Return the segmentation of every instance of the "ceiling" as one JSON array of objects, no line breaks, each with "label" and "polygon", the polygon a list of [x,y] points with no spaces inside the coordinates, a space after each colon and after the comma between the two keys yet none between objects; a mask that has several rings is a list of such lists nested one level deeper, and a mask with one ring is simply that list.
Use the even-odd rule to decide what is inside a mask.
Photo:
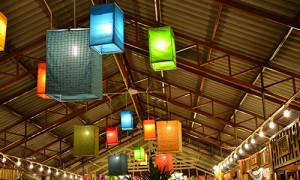
[{"label": "ceiling", "polygon": [[[273,117],[277,127],[273,130],[265,126],[265,138],[260,138],[254,133],[258,143],[248,150],[241,158],[243,158],[259,149],[268,142],[270,137],[299,117],[300,103],[297,94],[300,84],[300,64],[298,58],[300,54],[300,27],[299,16],[300,2],[296,0],[284,1],[264,0],[266,1],[245,0],[239,1],[213,0],[156,0],[152,1],[136,0],[122,0],[108,1],[117,3],[125,14],[125,54],[103,55],[103,100],[90,102],[71,102],[63,103],[52,100],[44,100],[36,96],[37,63],[45,61],[46,30],[52,29],[62,29],[72,27],[89,27],[89,8],[94,4],[107,3],[100,0],[76,0],[74,17],[74,1],[53,0],[30,0],[0,0],[0,10],[8,19],[7,37],[5,51],[0,53],[0,151],[6,154],[24,158],[30,158],[37,162],[81,174],[83,169],[87,172],[107,173],[107,154],[123,152],[130,156],[129,172],[145,170],[147,167],[140,166],[132,160],[133,153],[132,149],[136,146],[144,146],[148,152],[155,152],[156,146],[155,142],[143,140],[142,131],[139,127],[142,120],[149,118],[159,120],[178,120],[182,122],[183,136],[183,153],[174,154],[176,169],[195,169],[200,173],[212,173],[212,167],[220,162],[226,157],[241,143],[253,133],[256,129],[285,103],[289,104],[288,108],[292,110],[292,117],[286,118],[280,113]],[[168,25],[172,27],[175,35],[177,56],[177,70],[157,72],[152,70],[149,64],[147,41],[147,28]],[[73,125],[85,125],[94,124],[100,128],[100,146],[99,157],[95,158],[72,157]],[[136,128],[132,131],[119,131],[120,142],[118,146],[107,147],[105,143],[105,126],[120,126],[119,113],[123,110],[130,110],[134,114]],[[48,3],[51,13],[47,10]]]}]

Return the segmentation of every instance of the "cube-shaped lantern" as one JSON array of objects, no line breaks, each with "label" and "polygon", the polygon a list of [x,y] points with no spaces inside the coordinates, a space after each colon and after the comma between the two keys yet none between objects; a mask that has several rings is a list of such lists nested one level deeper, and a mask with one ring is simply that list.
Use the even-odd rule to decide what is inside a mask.
[{"label": "cube-shaped lantern", "polygon": [[36,92],[37,96],[38,96],[44,99],[52,99],[48,96],[47,96],[45,91],[46,89],[46,63],[40,63],[38,64],[37,81],[37,85]]},{"label": "cube-shaped lantern", "polygon": [[157,151],[160,152],[173,152],[177,153],[178,152],[182,152],[182,130],[181,123],[178,121],[158,121],[156,122],[157,128]]},{"label": "cube-shaped lantern", "polygon": [[47,61],[46,82],[46,94],[54,99],[62,102],[67,101],[77,101],[98,100],[102,100],[102,56],[100,55],[89,47],[89,29],[72,29],[68,30],[51,30],[47,31],[46,42],[46,57]]},{"label": "cube-shaped lantern", "polygon": [[155,140],[156,138],[155,120],[143,120],[143,124],[144,136],[144,140]]},{"label": "cube-shaped lantern", "polygon": [[126,154],[111,154],[113,155],[108,155],[108,175],[111,176],[125,175],[128,174],[128,158]]},{"label": "cube-shaped lantern", "polygon": [[137,161],[141,163],[139,164],[145,166],[148,165],[148,156],[146,152],[145,153],[145,159],[143,160]]},{"label": "cube-shaped lantern", "polygon": [[96,51],[100,54],[105,54],[120,53],[124,52],[124,14],[120,8],[114,3],[110,3],[106,4],[99,5],[90,7],[90,46]]},{"label": "cube-shaped lantern", "polygon": [[5,47],[6,34],[7,24],[7,19],[4,15],[4,14],[0,12],[0,51],[4,51]]},{"label": "cube-shaped lantern", "polygon": [[138,161],[143,160],[145,160],[145,151],[143,147],[138,147],[134,148],[134,159]]},{"label": "cube-shaped lantern", "polygon": [[171,27],[167,26],[168,27],[150,28],[148,31],[149,50],[150,58],[150,64],[154,71],[156,71],[171,70],[176,69],[176,53],[174,35]]},{"label": "cube-shaped lantern", "polygon": [[129,111],[121,111],[121,126],[122,130],[132,130],[133,128],[133,117],[131,112]]},{"label": "cube-shaped lantern", "polygon": [[91,125],[82,126],[78,125],[75,125],[74,128],[74,140],[73,155],[76,156],[97,156],[99,152],[99,129],[97,126]]},{"label": "cube-shaped lantern", "polygon": [[117,145],[118,143],[118,132],[117,127],[110,127],[106,128],[106,141],[107,145]]},{"label": "cube-shaped lantern", "polygon": [[159,155],[155,155],[155,163],[158,168],[162,171],[163,169],[166,173],[167,172],[173,171],[173,159],[172,154],[161,154]]}]

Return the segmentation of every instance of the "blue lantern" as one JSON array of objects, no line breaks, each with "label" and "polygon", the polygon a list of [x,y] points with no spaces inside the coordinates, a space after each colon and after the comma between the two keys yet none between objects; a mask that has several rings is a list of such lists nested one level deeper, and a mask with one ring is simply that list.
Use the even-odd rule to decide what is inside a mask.
[{"label": "blue lantern", "polygon": [[122,130],[132,130],[133,128],[133,117],[130,111],[122,111],[121,114],[121,126]]},{"label": "blue lantern", "polygon": [[128,173],[128,158],[126,154],[111,154],[113,155],[108,155],[108,175],[111,176],[127,175]]},{"label": "blue lantern", "polygon": [[105,4],[90,7],[90,47],[92,48],[100,54],[124,53],[124,14],[120,8],[114,3]]}]

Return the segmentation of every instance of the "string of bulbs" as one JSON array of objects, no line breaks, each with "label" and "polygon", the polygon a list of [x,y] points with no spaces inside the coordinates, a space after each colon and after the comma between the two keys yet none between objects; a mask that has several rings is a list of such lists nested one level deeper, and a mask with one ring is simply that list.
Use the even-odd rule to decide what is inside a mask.
[{"label": "string of bulbs", "polygon": [[[248,142],[251,137],[250,143],[252,144],[255,144],[256,142],[254,136],[255,138],[255,134],[257,134],[261,137],[264,137],[264,134],[263,129],[266,124],[269,123],[269,128],[272,129],[275,127],[274,118],[274,117],[284,109],[283,116],[285,117],[289,117],[291,113],[291,112],[288,108],[288,106],[295,98],[299,93],[300,91],[299,89],[288,101],[277,110],[265,121],[254,131],[253,131],[251,135],[250,135],[237,147],[235,149],[231,154],[217,165],[216,165],[212,168],[216,171],[221,170],[230,164],[233,160],[238,158],[237,151],[239,154],[243,154],[243,145],[245,149],[249,149],[250,146]],[[259,133],[256,132],[260,131],[259,132]]]},{"label": "string of bulbs", "polygon": [[[80,175],[63,170],[61,170],[57,168],[49,166],[39,163],[31,161],[26,159],[22,159],[17,157],[4,154],[0,152],[0,153],[2,156],[1,162],[4,164],[8,162],[6,161],[9,161],[14,164],[18,167],[22,167],[22,161],[24,161],[28,162],[29,166],[27,167],[29,170],[33,170],[35,166],[39,166],[38,170],[39,170],[40,173],[43,173],[45,169],[47,169],[47,173],[49,176],[52,172],[52,170],[56,170],[57,171],[53,174],[56,176],[59,176],[61,171],[62,173],[63,171],[63,177],[65,177],[65,179],[68,175],[70,179],[78,179],[82,180],[82,178]],[[16,160],[13,160],[14,159]]]}]

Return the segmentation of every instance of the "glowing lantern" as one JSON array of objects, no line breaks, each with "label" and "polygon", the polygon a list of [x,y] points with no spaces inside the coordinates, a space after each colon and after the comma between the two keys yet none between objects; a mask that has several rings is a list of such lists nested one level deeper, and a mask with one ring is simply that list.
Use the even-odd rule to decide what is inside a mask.
[{"label": "glowing lantern", "polygon": [[100,55],[89,47],[89,29],[73,29],[67,30],[51,30],[47,31],[46,42],[47,42],[46,47],[47,70],[46,75],[46,94],[54,99],[62,102],[67,101],[77,101],[100,100],[102,99],[102,56]]},{"label": "glowing lantern", "polygon": [[98,127],[93,125],[83,126],[75,125],[74,128],[74,140],[73,155],[76,156],[97,156],[99,152],[99,129]]},{"label": "glowing lantern", "polygon": [[108,155],[108,175],[111,176],[127,175],[128,173],[128,158],[126,154],[115,154],[111,155]]},{"label": "glowing lantern", "polygon": [[144,140],[155,140],[156,138],[155,122],[155,120],[143,120],[144,137]]},{"label": "glowing lantern", "polygon": [[172,154],[159,154],[161,155],[156,155],[155,158],[155,163],[157,167],[161,170],[165,170],[163,171],[168,172],[173,171],[173,161]]},{"label": "glowing lantern", "polygon": [[157,151],[160,152],[182,152],[182,132],[181,123],[178,121],[158,121],[156,122],[157,128]]},{"label": "glowing lantern", "polygon": [[167,26],[168,27],[150,28],[148,31],[149,48],[150,58],[150,63],[152,68],[156,71],[169,70],[176,69],[176,53],[174,35],[171,27]]},{"label": "glowing lantern", "polygon": [[5,47],[6,34],[7,24],[7,19],[0,11],[0,51],[4,51]]},{"label": "glowing lantern", "polygon": [[118,131],[116,127],[110,127],[106,128],[106,141],[107,145],[117,145],[118,143]]},{"label": "glowing lantern", "polygon": [[133,117],[130,111],[122,111],[121,114],[121,124],[122,130],[132,130],[133,128]]},{"label": "glowing lantern", "polygon": [[36,93],[37,95],[38,96],[44,99],[51,99],[50,97],[45,94],[46,84],[46,63],[39,63],[38,66],[37,83]]},{"label": "glowing lantern", "polygon": [[138,161],[141,160],[145,160],[145,152],[143,147],[138,147],[140,148],[134,148],[134,159]]},{"label": "glowing lantern", "polygon": [[104,4],[90,7],[90,46],[96,51],[101,54],[105,54],[120,53],[124,52],[124,14],[120,8],[114,3],[110,3],[108,4]]},{"label": "glowing lantern", "polygon": [[139,164],[145,166],[148,165],[148,156],[146,152],[145,153],[145,160],[141,160],[137,161],[141,163]]}]

